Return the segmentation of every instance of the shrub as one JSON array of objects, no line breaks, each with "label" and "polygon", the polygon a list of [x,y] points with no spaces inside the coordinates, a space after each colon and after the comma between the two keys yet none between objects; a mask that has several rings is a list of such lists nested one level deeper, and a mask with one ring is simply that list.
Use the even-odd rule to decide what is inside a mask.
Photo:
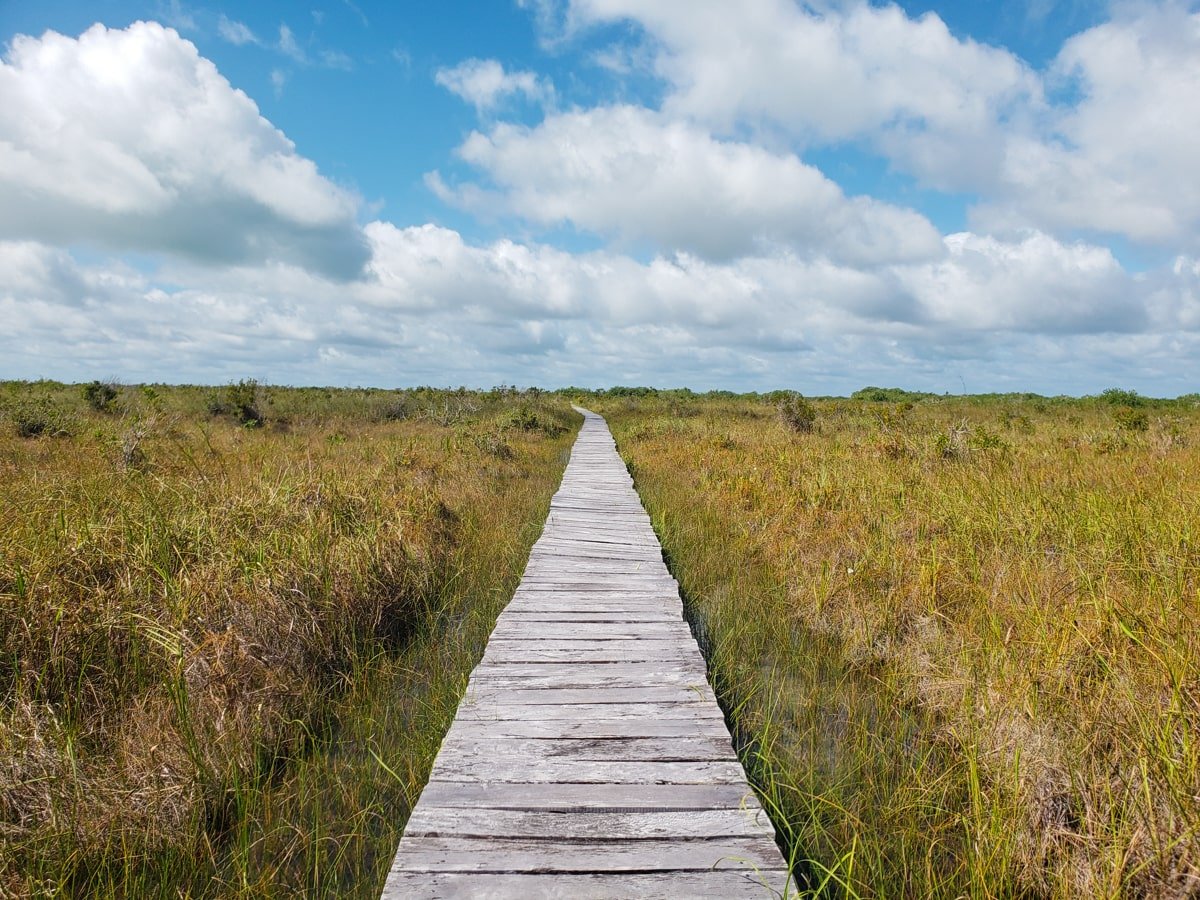
[{"label": "shrub", "polygon": [[513,459],[515,455],[511,446],[498,434],[494,432],[485,432],[474,435],[472,439],[477,448],[499,459],[508,460]]},{"label": "shrub", "polygon": [[1010,447],[999,435],[980,425],[973,428],[964,420],[952,426],[945,432],[938,434],[935,439],[935,449],[943,459],[961,459],[967,457],[974,451],[1007,451]]},{"label": "shrub", "polygon": [[910,391],[895,387],[887,388],[872,386],[868,386],[852,393],[850,399],[878,402],[911,402],[930,398],[935,396],[926,392]]},{"label": "shrub", "polygon": [[388,400],[377,411],[374,417],[377,421],[389,422],[403,421],[411,417],[414,412],[414,405],[412,399],[406,395],[400,395],[394,399]]},{"label": "shrub", "polygon": [[810,433],[814,431],[817,417],[817,412],[814,406],[810,403],[799,393],[792,393],[787,398],[780,401],[777,407],[780,419],[787,428],[794,432],[801,433]]},{"label": "shrub", "polygon": [[935,449],[943,459],[955,459],[964,457],[969,451],[970,427],[964,422],[952,426],[945,432],[938,434],[935,439]]},{"label": "shrub", "polygon": [[1001,415],[1001,421],[1004,427],[1018,432],[1022,434],[1029,435],[1034,433],[1034,428],[1032,422],[1028,416],[1013,410],[1005,410]]},{"label": "shrub", "polygon": [[142,422],[134,422],[122,437],[120,452],[122,464],[127,470],[139,470],[145,467],[148,461],[142,446],[144,440],[150,432],[149,424]]},{"label": "shrub", "polygon": [[97,379],[83,386],[82,393],[85,400],[91,408],[99,412],[109,413],[114,410],[118,393],[116,385],[110,382],[102,382]]},{"label": "shrub", "polygon": [[62,410],[45,397],[31,400],[23,400],[12,405],[8,410],[8,414],[18,435],[23,438],[31,438],[39,436],[49,436],[62,437],[69,436],[73,433],[72,421]]},{"label": "shrub", "polygon": [[1113,414],[1118,427],[1124,430],[1136,432],[1145,432],[1149,426],[1149,419],[1146,411],[1130,405],[1124,405],[1117,408]]},{"label": "shrub", "polygon": [[510,412],[501,425],[504,429],[527,431],[541,431],[552,437],[559,435],[565,430],[562,426],[539,415],[533,408],[525,403]]},{"label": "shrub", "polygon": [[1103,401],[1113,406],[1134,407],[1138,407],[1144,405],[1145,399],[1134,390],[1130,390],[1115,388],[1110,388],[1103,391],[1100,396]]},{"label": "shrub", "polygon": [[244,426],[256,427],[263,425],[264,417],[259,409],[260,394],[258,382],[254,379],[244,379],[237,382],[232,382],[226,387],[224,401],[223,410]]}]

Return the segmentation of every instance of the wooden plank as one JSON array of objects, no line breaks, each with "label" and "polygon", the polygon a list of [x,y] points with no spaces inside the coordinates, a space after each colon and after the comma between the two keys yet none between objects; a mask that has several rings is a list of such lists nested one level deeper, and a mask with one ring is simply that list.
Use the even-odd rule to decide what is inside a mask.
[{"label": "wooden plank", "polygon": [[679,648],[678,644],[691,638],[691,633],[685,629],[674,634],[664,631],[641,643],[647,646],[631,646],[631,642],[636,640],[621,632],[604,633],[591,635],[574,630],[570,633],[543,633],[522,639],[507,633],[494,636],[495,652],[499,654],[509,651],[520,652],[524,650],[557,650],[591,652],[599,651],[612,652],[652,652],[666,648],[690,653],[690,648]]},{"label": "wooden plank", "polygon": [[522,900],[562,900],[611,900],[614,896],[636,900],[690,900],[694,898],[764,899],[783,895],[786,888],[786,872],[779,870],[646,873],[642,874],[560,874],[411,872],[392,870],[382,900],[417,897],[432,900],[476,900],[480,898],[518,898]]},{"label": "wooden plank", "polygon": [[755,809],[761,806],[746,784],[651,784],[617,783],[599,784],[475,783],[431,781],[422,793],[419,805],[489,809],[536,809],[572,811],[603,810],[652,812],[668,810]]},{"label": "wooden plank", "polygon": [[458,756],[438,754],[429,781],[477,782],[491,784],[502,782],[533,784],[545,783],[600,784],[742,784],[745,779],[744,771],[736,760],[691,760],[683,762],[652,760],[586,760],[548,757],[536,760],[521,757],[491,756]]},{"label": "wooden plank", "polygon": [[425,806],[414,811],[405,828],[406,835],[434,837],[452,835],[467,837],[500,836],[522,838],[580,840],[600,835],[607,838],[628,839],[664,838],[707,838],[760,835],[771,825],[762,809],[695,810],[645,813],[582,813],[540,810],[519,810],[465,809]]},{"label": "wooden plank", "polygon": [[729,734],[723,720],[667,717],[654,720],[638,718],[626,719],[598,719],[578,721],[547,720],[528,718],[481,720],[456,720],[448,732],[443,748],[453,739],[481,742],[510,736],[552,738],[591,738],[658,737],[718,735],[728,740]]},{"label": "wooden plank", "polygon": [[487,743],[457,741],[446,745],[440,755],[460,759],[496,756],[508,758],[524,758],[532,761],[541,759],[624,760],[665,761],[678,762],[692,760],[718,761],[735,759],[729,739],[713,730],[707,735],[690,734],[670,737],[631,737],[611,739],[593,738],[551,738],[497,737]]},{"label": "wooden plank", "polygon": [[617,688],[670,685],[682,685],[699,689],[709,689],[703,670],[650,665],[642,665],[631,671],[632,664],[622,664],[607,668],[599,665],[583,666],[568,664],[561,666],[559,671],[543,671],[555,667],[544,664],[524,671],[515,671],[515,666],[495,667],[489,666],[477,671],[471,677],[468,690],[486,690],[500,687],[522,689],[538,687],[569,688]]},{"label": "wooden plank", "polygon": [[542,623],[530,623],[527,636],[510,632],[507,628],[501,633],[493,632],[491,640],[504,645],[523,644],[541,646],[548,642],[552,642],[561,649],[596,649],[590,645],[600,642],[619,646],[624,649],[635,649],[640,646],[676,645],[691,638],[691,630],[681,621],[677,623],[656,626],[646,625],[647,633],[643,638],[629,632],[629,628],[619,629],[597,625],[590,628],[569,628]]},{"label": "wooden plank", "polygon": [[711,704],[697,700],[673,702],[649,702],[630,705],[597,703],[581,703],[509,706],[490,703],[478,703],[470,698],[465,698],[456,717],[464,721],[493,722],[513,719],[568,722],[614,720],[637,720],[661,716],[668,719],[708,719],[723,722],[723,714]]},{"label": "wooden plank", "polygon": [[648,650],[626,649],[605,650],[603,646],[605,642],[597,642],[598,649],[590,651],[582,649],[540,649],[532,647],[509,651],[488,649],[485,653],[482,664],[494,664],[536,662],[558,663],[575,661],[582,665],[604,662],[624,662],[675,661],[702,666],[702,658],[698,653],[682,648],[671,648],[665,647],[654,652]]},{"label": "wooden plank", "polygon": [[417,871],[552,872],[565,873],[622,872],[744,870],[780,868],[781,859],[774,841],[760,835],[749,837],[681,840],[677,839],[620,839],[586,842],[506,838],[475,839],[452,836],[407,836],[402,840],[395,865]]},{"label": "wooden plank", "polygon": [[681,680],[706,680],[704,667],[694,668],[678,667],[673,660],[669,663],[649,662],[629,662],[608,663],[596,662],[582,666],[569,662],[559,664],[539,663],[522,664],[515,662],[502,666],[479,666],[470,677],[472,682],[496,678],[510,679],[526,675],[542,678],[560,678],[585,681],[616,677],[624,677],[639,680],[643,683],[649,680],[660,679],[673,676]]},{"label": "wooden plank", "polygon": [[513,623],[519,625],[524,622],[583,623],[602,623],[621,624],[667,622],[676,623],[679,619],[671,613],[656,606],[640,607],[636,609],[624,608],[617,608],[610,611],[598,611],[569,606],[564,608],[529,607],[523,604],[521,608],[510,608],[498,618],[498,623]]},{"label": "wooden plank", "polygon": [[584,705],[625,706],[631,704],[659,704],[712,705],[714,698],[708,686],[680,683],[658,686],[603,686],[567,687],[535,685],[518,687],[511,684],[490,685],[480,681],[471,686],[463,700],[479,707],[488,706],[503,709],[512,706],[528,707],[535,706],[540,709],[526,711],[521,714],[537,714],[542,706],[558,707]]}]

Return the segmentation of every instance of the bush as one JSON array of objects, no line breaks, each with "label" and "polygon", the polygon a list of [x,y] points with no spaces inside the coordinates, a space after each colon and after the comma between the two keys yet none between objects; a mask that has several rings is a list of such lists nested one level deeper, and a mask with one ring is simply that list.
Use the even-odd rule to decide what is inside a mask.
[{"label": "bush", "polygon": [[814,431],[817,415],[816,409],[800,393],[791,393],[788,397],[780,401],[777,407],[780,418],[784,425],[791,430],[798,433],[810,433]]},{"label": "bush", "polygon": [[264,417],[259,409],[259,385],[255,379],[244,379],[227,386],[225,392],[223,410],[244,426],[256,427],[263,425]]},{"label": "bush", "polygon": [[502,427],[511,430],[519,430],[527,432],[540,431],[552,437],[559,435],[564,431],[564,427],[541,416],[530,405],[524,404],[514,410],[504,419]]},{"label": "bush", "polygon": [[1147,412],[1143,409],[1138,409],[1128,404],[1117,408],[1113,414],[1117,424],[1118,428],[1128,431],[1137,432],[1146,432],[1149,426],[1149,420]]},{"label": "bush", "polygon": [[872,386],[868,386],[852,393],[850,399],[889,403],[910,402],[930,398],[935,395],[925,392],[910,391],[900,388],[887,388]]},{"label": "bush", "polygon": [[109,413],[114,410],[118,394],[117,386],[112,383],[95,380],[83,386],[82,393],[85,400],[91,408],[99,412]]},{"label": "bush", "polygon": [[944,459],[964,459],[974,451],[1007,451],[1010,447],[1000,436],[981,425],[972,427],[965,421],[961,421],[936,436],[934,442],[935,451]]},{"label": "bush", "polygon": [[473,436],[472,440],[477,448],[499,459],[508,460],[513,459],[515,455],[512,448],[499,434],[492,432],[484,432]]},{"label": "bush", "polygon": [[1116,388],[1110,388],[1103,391],[1100,396],[1103,401],[1113,406],[1132,407],[1139,407],[1145,404],[1145,399],[1135,391]]},{"label": "bush", "polygon": [[18,435],[23,438],[42,436],[67,437],[73,433],[73,424],[68,416],[48,399],[44,398],[20,401],[9,407],[8,414]]},{"label": "bush", "polygon": [[405,421],[414,414],[415,406],[411,398],[405,395],[401,395],[384,403],[376,412],[373,418],[377,421],[388,422]]}]

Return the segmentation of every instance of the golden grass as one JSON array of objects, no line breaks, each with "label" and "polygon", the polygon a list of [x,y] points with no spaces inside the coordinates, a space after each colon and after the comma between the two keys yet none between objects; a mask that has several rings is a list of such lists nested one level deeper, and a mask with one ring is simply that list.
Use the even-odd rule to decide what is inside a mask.
[{"label": "golden grass", "polygon": [[[77,388],[48,384],[6,384],[0,394],[8,419],[0,427],[0,893],[268,896],[378,894],[388,860],[490,626],[515,584],[563,464],[573,416],[565,406],[511,393],[250,390],[266,422],[253,428],[205,411],[213,392],[187,388],[123,389],[113,413],[87,409]],[[22,423],[41,418],[54,423],[34,438],[19,437]]]},{"label": "golden grass", "polygon": [[1097,401],[934,399],[912,405],[821,400],[814,434],[790,430],[766,402],[677,399],[593,400],[608,417],[684,590],[723,702],[736,726],[744,758],[774,810],[805,882],[850,895],[1030,896],[1191,896],[1200,890],[1200,418],[1195,403],[1153,404],[1132,411]]}]

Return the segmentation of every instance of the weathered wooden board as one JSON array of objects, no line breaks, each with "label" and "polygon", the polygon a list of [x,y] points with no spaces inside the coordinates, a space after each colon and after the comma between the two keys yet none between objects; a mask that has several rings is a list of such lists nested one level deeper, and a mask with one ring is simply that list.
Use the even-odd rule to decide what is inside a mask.
[{"label": "weathered wooden board", "polygon": [[685,620],[677,583],[663,564],[660,546],[602,419],[588,412],[542,534],[532,550],[521,584],[497,624],[403,835],[383,897],[769,897],[786,893],[790,884],[771,824],[748,785],[706,675],[706,666]]},{"label": "weathered wooden board", "polygon": [[667,761],[589,760],[566,758],[546,758],[536,759],[516,758],[497,754],[492,757],[438,757],[431,774],[431,781],[452,781],[489,783],[505,782],[533,784],[537,783],[610,784],[628,783],[645,784],[742,784],[746,776],[736,760],[671,762]]},{"label": "weathered wooden board", "polygon": [[463,699],[480,707],[491,704],[498,707],[519,706],[564,706],[576,704],[593,704],[599,699],[603,705],[617,705],[623,707],[632,704],[658,703],[695,704],[710,706],[715,698],[707,687],[685,684],[645,686],[606,686],[602,688],[594,685],[579,687],[514,686],[509,684],[489,687],[478,681]]},{"label": "weathered wooden board", "polygon": [[503,782],[489,784],[431,781],[422,793],[418,808],[424,803],[430,806],[499,809],[580,811],[644,812],[725,809],[761,808],[748,785],[719,784],[677,785],[620,783],[616,784],[584,784],[566,783],[558,785]]},{"label": "weathered wooden board", "polygon": [[497,830],[509,836],[537,839],[581,840],[601,836],[624,839],[661,838],[707,838],[761,835],[766,814],[760,809],[695,810],[645,813],[585,813],[539,810],[466,809],[427,806],[414,812],[406,826],[405,835],[433,837],[452,835],[482,837],[494,835]]},{"label": "weathered wooden board", "polygon": [[463,741],[447,745],[439,757],[439,763],[443,758],[468,759],[499,757],[504,758],[523,757],[531,760],[553,758],[595,761],[606,760],[631,760],[652,761],[727,760],[730,755],[730,741],[714,731],[706,735],[689,735],[666,738],[656,737],[594,738],[541,738],[497,737],[486,745]]},{"label": "weathered wooden board", "polygon": [[427,871],[558,872],[567,873],[673,871],[708,871],[716,869],[779,868],[781,857],[773,839],[760,834],[753,837],[701,839],[615,839],[584,842],[501,837],[476,838],[407,836],[402,840],[396,860],[398,866],[411,868],[424,867]]},{"label": "weathered wooden board", "polygon": [[729,899],[778,897],[784,892],[788,874],[784,870],[682,872],[678,871],[641,874],[610,873],[596,874],[542,874],[417,872],[393,869],[383,893],[384,900],[419,897],[447,900],[491,898],[521,898],[525,900],[563,900],[598,900],[617,897],[633,900],[690,900],[694,898],[725,898]]},{"label": "weathered wooden board", "polygon": [[459,709],[457,718],[464,721],[485,722],[517,719],[530,720],[573,722],[595,722],[605,720],[637,720],[653,717],[724,721],[720,710],[705,702],[647,703],[632,705],[597,703],[579,703],[551,705],[519,705],[515,706],[472,702],[465,698]]},{"label": "weathered wooden board", "polygon": [[716,719],[677,718],[665,716],[655,721],[641,718],[574,721],[534,719],[530,718],[456,721],[448,732],[446,740],[451,738],[481,741],[509,736],[553,738],[558,737],[606,739],[634,737],[717,735],[728,738],[728,731],[723,721]]}]

